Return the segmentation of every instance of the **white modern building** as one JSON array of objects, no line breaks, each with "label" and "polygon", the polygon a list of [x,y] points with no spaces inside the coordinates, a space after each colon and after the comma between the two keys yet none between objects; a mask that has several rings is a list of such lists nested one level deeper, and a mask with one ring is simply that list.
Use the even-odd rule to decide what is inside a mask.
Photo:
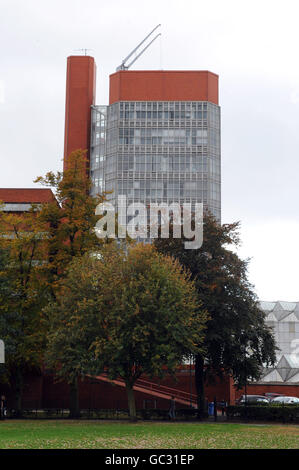
[{"label": "white modern building", "polygon": [[265,369],[262,377],[259,382],[268,383],[280,383],[299,384],[299,302],[283,302],[285,301],[269,302],[261,301],[260,306],[266,315],[266,322],[273,330],[278,349],[277,354],[277,362],[275,367]]}]

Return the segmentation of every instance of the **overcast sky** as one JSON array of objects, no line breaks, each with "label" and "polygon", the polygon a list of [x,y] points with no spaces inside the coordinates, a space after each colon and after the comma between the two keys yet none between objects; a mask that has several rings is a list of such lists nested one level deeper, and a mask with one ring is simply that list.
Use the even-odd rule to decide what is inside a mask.
[{"label": "overcast sky", "polygon": [[1,160],[0,187],[34,187],[33,178],[50,170],[62,169],[66,67],[66,56],[78,54],[77,49],[89,48],[97,63],[97,104],[108,104],[108,77],[135,46],[158,24],[162,24],[162,35],[133,66],[132,69],[209,70],[219,75],[222,122],[222,223],[241,221],[242,247],[239,252],[243,258],[251,257],[249,276],[261,300],[299,301],[298,265],[299,215],[298,211],[299,181],[299,62],[298,58],[299,30],[298,26],[299,0],[253,0],[249,1],[231,0],[153,0],[149,2],[133,0],[0,0],[0,124]]}]

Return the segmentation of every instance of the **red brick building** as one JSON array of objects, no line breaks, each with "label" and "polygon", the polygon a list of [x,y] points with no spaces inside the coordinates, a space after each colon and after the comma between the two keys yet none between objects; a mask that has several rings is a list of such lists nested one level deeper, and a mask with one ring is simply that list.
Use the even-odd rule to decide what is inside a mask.
[{"label": "red brick building", "polygon": [[56,199],[53,193],[50,189],[36,188],[0,188],[0,202],[4,203],[4,211],[7,212],[20,213],[28,211],[33,204],[40,205],[52,202]]}]

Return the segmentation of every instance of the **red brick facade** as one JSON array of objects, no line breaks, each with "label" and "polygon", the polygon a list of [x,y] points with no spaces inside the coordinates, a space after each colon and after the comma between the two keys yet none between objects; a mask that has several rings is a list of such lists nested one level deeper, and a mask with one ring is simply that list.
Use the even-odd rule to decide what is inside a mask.
[{"label": "red brick facade", "polygon": [[[299,384],[272,384],[252,384],[247,386],[247,394],[256,395],[263,395],[266,393],[277,393],[282,394],[286,396],[294,396],[299,398]],[[236,391],[236,398],[240,397],[243,394],[245,394],[245,389]]]},{"label": "red brick facade", "polygon": [[70,153],[78,149],[87,150],[87,160],[89,160],[90,139],[91,131],[91,105],[95,104],[96,82],[96,67],[94,58],[87,56],[72,56],[67,58],[66,100],[65,117],[65,132],[64,155],[64,169],[66,166],[66,160]]},{"label": "red brick facade", "polygon": [[0,201],[7,203],[32,204],[41,204],[51,202],[53,202],[55,199],[54,195],[50,189],[36,188],[0,188]]},{"label": "red brick facade", "polygon": [[209,101],[218,104],[218,75],[207,71],[158,71],[118,71],[110,76],[110,95],[109,104],[120,101]]},{"label": "red brick facade", "polygon": [[[26,377],[23,395],[23,408],[33,409],[62,408],[67,409],[69,406],[69,387],[67,383],[63,382],[56,382],[52,375],[43,374],[45,375],[30,375]],[[79,384],[79,400],[81,409],[86,409],[90,408],[99,409],[126,409],[128,405],[126,392],[125,388],[97,380],[91,379],[87,379]],[[190,375],[189,370],[177,373],[176,380],[169,376],[160,381],[157,379],[152,381],[177,390],[182,390],[188,393],[196,394],[196,390],[194,378],[194,374]],[[235,402],[234,391],[232,395],[232,384],[228,377],[221,381],[217,380],[215,384],[207,384],[206,389],[206,397],[209,401],[213,401],[216,395],[218,401],[224,400],[232,404]],[[143,409],[144,407],[166,409],[169,405],[169,399],[166,399],[141,392],[135,390],[136,405],[138,409]],[[0,385],[1,392],[7,396],[8,406],[13,408],[13,390],[5,385]],[[188,405],[178,405],[179,408],[183,408]]]},{"label": "red brick facade", "polygon": [[[35,409],[60,408],[67,409],[69,406],[69,387],[67,383],[63,382],[56,382],[53,376],[45,374],[43,375],[27,375],[23,395],[23,409]],[[81,409],[127,409],[127,398],[125,388],[97,380],[87,378],[84,382],[79,381],[79,400]],[[236,390],[231,379],[226,376],[223,380],[217,379],[214,384],[206,384],[206,397],[209,402],[213,401],[215,396],[219,402],[223,400],[232,405],[238,397],[245,393],[244,389],[240,390]],[[177,373],[176,380],[167,375],[163,380],[153,380],[153,382],[178,390],[182,390],[188,393],[196,394],[196,390],[194,374],[191,375],[191,381],[189,370]],[[299,397],[299,384],[290,385],[276,384],[249,385],[247,387],[247,394],[254,394],[263,395],[268,392],[283,394],[287,396],[295,396]],[[137,409],[150,408],[156,407],[162,409],[166,409],[169,405],[169,401],[160,397],[155,398],[154,396],[137,391],[135,391],[136,404]],[[0,392],[7,396],[8,406],[13,408],[13,390],[6,385],[0,383]],[[178,405],[179,408],[183,408],[188,405]]]}]

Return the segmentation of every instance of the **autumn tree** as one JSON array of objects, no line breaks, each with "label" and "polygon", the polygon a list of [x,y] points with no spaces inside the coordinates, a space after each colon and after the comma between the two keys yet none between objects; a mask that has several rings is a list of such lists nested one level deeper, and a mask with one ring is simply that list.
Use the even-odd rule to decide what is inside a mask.
[{"label": "autumn tree", "polygon": [[[40,365],[43,360],[43,349],[45,345],[45,337],[42,333],[48,329],[48,319],[40,313],[45,303],[51,298],[55,298],[60,281],[64,277],[67,266],[73,258],[99,248],[100,240],[96,237],[94,228],[99,216],[95,216],[95,208],[104,198],[103,194],[93,198],[89,195],[90,180],[87,174],[88,167],[85,152],[79,150],[74,152],[68,157],[66,168],[63,172],[49,172],[43,177],[37,177],[36,182],[54,189],[56,194],[52,202],[34,207],[28,212],[17,214],[0,211],[0,247],[7,251],[8,261],[2,269],[2,276],[9,278],[12,295],[5,298],[1,308],[2,326],[6,328],[6,340],[9,353],[6,370],[14,370],[12,375],[15,379],[17,394],[17,409],[21,408],[21,395],[24,370],[31,365]],[[75,398],[77,391],[77,382],[75,378],[72,390]]]},{"label": "autumn tree", "polygon": [[41,310],[48,300],[48,294],[45,263],[46,259],[45,234],[45,228],[40,222],[37,216],[37,208],[32,207],[30,211],[23,214],[10,213],[0,210],[0,337],[4,340],[6,348],[6,363],[3,369],[4,377],[15,388],[15,408],[18,415],[22,413],[22,396],[24,381],[24,375],[26,371],[38,368],[42,365],[45,342],[45,329],[42,321]]},{"label": "autumn tree", "polygon": [[88,167],[87,162],[86,151],[78,150],[71,153],[67,159],[64,171],[55,173],[50,171],[43,177],[36,178],[35,182],[51,188],[55,191],[55,199],[52,203],[44,204],[39,214],[40,220],[48,225],[48,236],[47,241],[48,245],[50,281],[52,285],[54,294],[57,283],[64,273],[68,265],[75,256],[81,256],[85,253],[99,248],[100,240],[96,237],[94,229],[99,216],[95,215],[95,210],[98,204],[105,199],[104,193],[96,196],[90,196],[91,181],[87,173]]},{"label": "autumn tree", "polygon": [[[91,182],[87,173],[88,167],[85,151],[77,150],[69,155],[63,172],[49,172],[43,177],[38,177],[35,182],[52,188],[55,193],[55,201],[44,205],[39,213],[40,222],[48,225],[47,247],[48,255],[48,284],[53,298],[55,298],[61,281],[64,277],[68,266],[75,257],[82,256],[86,253],[99,250],[102,240],[97,239],[94,228],[99,218],[95,213],[96,206],[105,199],[105,194],[100,194],[95,197],[90,195]],[[71,415],[76,414],[76,404],[78,400],[78,377],[72,375],[70,401]]]},{"label": "autumn tree", "polygon": [[203,244],[199,249],[188,250],[184,248],[184,239],[155,239],[155,245],[161,253],[174,256],[183,266],[189,269],[192,274],[192,279],[195,283],[198,299],[207,310],[209,315],[204,343],[204,353],[200,352],[195,355],[195,375],[198,398],[199,417],[204,415],[205,380],[210,376],[216,374],[221,377],[225,374],[232,375],[238,387],[242,387],[247,381],[256,379],[260,377],[263,366],[275,364],[275,341],[271,330],[265,323],[265,315],[260,308],[253,287],[249,282],[247,276],[248,260],[241,260],[234,250],[240,245],[239,228],[239,223],[219,225],[212,215],[207,214],[204,219],[203,234]]},{"label": "autumn tree", "polygon": [[61,292],[56,301],[46,308],[47,315],[53,319],[49,337],[49,349],[48,356],[52,364],[61,365],[58,374],[71,378],[72,374],[96,374],[106,371],[111,379],[122,378],[125,382],[131,419],[136,419],[136,411],[133,387],[137,379],[143,374],[162,377],[166,372],[174,372],[186,353],[199,353],[203,338],[206,315],[196,298],[194,284],[189,280],[189,276],[174,259],[160,254],[150,245],[139,244],[123,249],[116,244],[105,246],[99,256],[87,256],[74,260],[70,267]]},{"label": "autumn tree", "polygon": [[[6,303],[7,299],[11,297],[12,293],[12,289],[8,278],[5,274],[5,268],[8,262],[8,255],[6,251],[0,246],[0,340],[6,341],[8,336],[7,331],[7,307]],[[0,364],[0,384],[4,383],[9,381],[9,374],[7,368],[4,364]]]}]

